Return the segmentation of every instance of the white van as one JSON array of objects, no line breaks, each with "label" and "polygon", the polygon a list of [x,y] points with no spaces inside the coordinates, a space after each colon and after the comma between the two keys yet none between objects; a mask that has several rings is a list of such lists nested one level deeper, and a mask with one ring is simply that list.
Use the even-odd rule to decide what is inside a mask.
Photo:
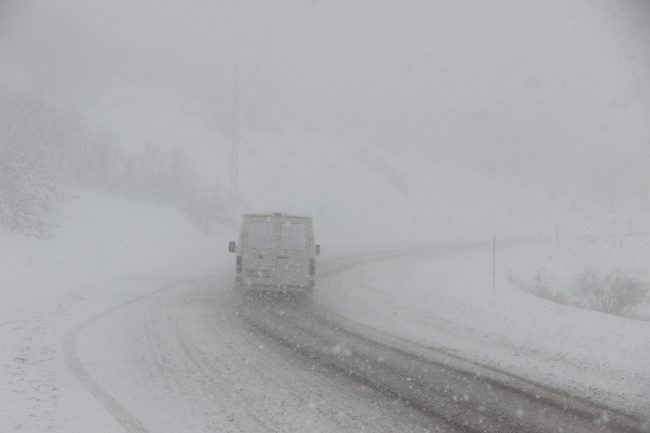
[{"label": "white van", "polygon": [[236,286],[244,288],[284,291],[310,292],[314,289],[316,267],[315,258],[320,252],[320,246],[314,244],[312,218],[276,213],[272,214],[243,214],[238,245],[230,241],[229,252],[237,252],[236,263]]}]

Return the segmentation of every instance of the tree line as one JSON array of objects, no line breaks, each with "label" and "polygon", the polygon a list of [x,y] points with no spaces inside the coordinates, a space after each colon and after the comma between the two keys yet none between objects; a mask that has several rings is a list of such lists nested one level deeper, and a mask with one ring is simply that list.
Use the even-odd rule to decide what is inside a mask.
[{"label": "tree line", "polygon": [[64,191],[66,183],[86,190],[116,193],[126,198],[147,200],[181,209],[189,216],[195,225],[207,233],[213,224],[227,221],[230,217],[218,183],[211,185],[194,170],[182,148],[178,147],[167,153],[152,143],[146,143],[140,151],[126,151],[120,146],[118,137],[107,131],[92,130],[77,110],[62,108],[42,97],[24,92],[12,93],[0,89],[0,225],[7,230],[41,238],[50,236],[52,227],[56,224],[55,211],[57,204],[74,197]]}]

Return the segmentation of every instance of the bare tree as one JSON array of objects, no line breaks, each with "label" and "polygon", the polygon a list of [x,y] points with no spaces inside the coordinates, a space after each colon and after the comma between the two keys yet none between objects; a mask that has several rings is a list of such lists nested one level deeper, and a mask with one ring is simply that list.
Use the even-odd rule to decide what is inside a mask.
[{"label": "bare tree", "polygon": [[630,312],[634,307],[645,301],[647,295],[650,289],[649,285],[627,276],[619,269],[608,273],[604,278],[600,278],[593,272],[586,272],[577,276],[576,291],[576,295],[584,307],[601,312],[623,316]]}]

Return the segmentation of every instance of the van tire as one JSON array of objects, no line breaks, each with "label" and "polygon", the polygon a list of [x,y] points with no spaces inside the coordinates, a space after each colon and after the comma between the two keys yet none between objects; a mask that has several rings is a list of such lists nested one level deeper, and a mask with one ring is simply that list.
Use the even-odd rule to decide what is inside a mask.
[{"label": "van tire", "polygon": [[311,304],[313,299],[313,290],[310,289],[306,291],[298,293],[294,293],[294,297],[297,306],[307,306]]}]

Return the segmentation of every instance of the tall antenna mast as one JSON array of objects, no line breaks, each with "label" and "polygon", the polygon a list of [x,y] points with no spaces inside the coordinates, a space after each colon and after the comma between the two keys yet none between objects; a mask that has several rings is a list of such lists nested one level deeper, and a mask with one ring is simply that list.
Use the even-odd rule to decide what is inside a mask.
[{"label": "tall antenna mast", "polygon": [[234,74],[234,110],[233,133],[231,157],[231,167],[230,190],[230,200],[234,208],[235,214],[237,211],[238,187],[238,148],[239,126],[239,86],[238,79],[240,71],[236,63]]}]

